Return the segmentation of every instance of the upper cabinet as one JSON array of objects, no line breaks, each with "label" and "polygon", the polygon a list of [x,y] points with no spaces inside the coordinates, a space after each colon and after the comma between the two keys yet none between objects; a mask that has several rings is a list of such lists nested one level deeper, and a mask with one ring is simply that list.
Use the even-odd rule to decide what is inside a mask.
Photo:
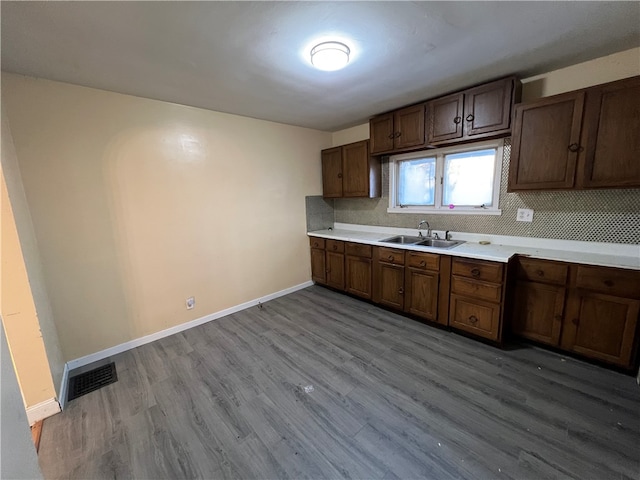
[{"label": "upper cabinet", "polygon": [[623,80],[569,93],[544,98],[516,106],[508,191],[563,189],[640,187],[640,109],[640,76]]},{"label": "upper cabinet", "polygon": [[371,154],[378,154],[408,150],[426,146],[425,125],[425,104],[422,104],[408,107],[392,112],[375,117],[370,120],[370,130]]},{"label": "upper cabinet", "polygon": [[356,197],[379,197],[381,192],[380,160],[369,156],[369,142],[365,140],[334,148],[323,150],[321,154],[322,164],[323,196],[327,198]]},{"label": "upper cabinet", "polygon": [[511,134],[511,110],[514,103],[519,100],[521,90],[519,81],[514,77],[508,77],[428,102],[427,109],[429,113],[428,120],[428,144],[436,146],[461,141],[468,141]]}]

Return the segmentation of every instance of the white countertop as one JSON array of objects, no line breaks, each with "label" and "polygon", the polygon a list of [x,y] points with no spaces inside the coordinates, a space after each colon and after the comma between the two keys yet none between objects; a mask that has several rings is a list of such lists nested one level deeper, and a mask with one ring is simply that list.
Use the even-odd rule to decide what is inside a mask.
[{"label": "white countertop", "polygon": [[[403,249],[507,263],[513,255],[526,255],[536,258],[584,264],[640,270],[640,245],[587,242],[521,237],[514,237],[458,232],[450,232],[450,237],[455,240],[463,240],[467,242],[451,249],[384,243],[379,241],[395,235],[418,235],[417,229],[382,227],[336,223],[335,228],[308,232],[309,236]],[[490,241],[489,245],[481,245],[478,241]],[[444,238],[444,232],[438,231],[440,238]]]}]

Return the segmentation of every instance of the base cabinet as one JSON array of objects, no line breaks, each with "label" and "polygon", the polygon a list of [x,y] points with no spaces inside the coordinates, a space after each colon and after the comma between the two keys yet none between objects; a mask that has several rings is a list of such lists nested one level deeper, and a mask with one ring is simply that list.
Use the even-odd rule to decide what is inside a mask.
[{"label": "base cabinet", "polygon": [[345,287],[345,269],[344,242],[341,241],[310,238],[311,254],[311,258],[312,280],[320,284],[329,286],[343,291]]},{"label": "base cabinet", "polygon": [[404,310],[404,273],[405,251],[383,247],[379,247],[375,249],[376,251],[376,259],[374,277],[375,281],[374,298],[375,302],[395,309]]},{"label": "base cabinet", "polygon": [[345,291],[351,294],[370,300],[372,299],[372,280],[373,276],[372,255],[372,246],[348,242],[345,246],[345,256],[346,278]]}]

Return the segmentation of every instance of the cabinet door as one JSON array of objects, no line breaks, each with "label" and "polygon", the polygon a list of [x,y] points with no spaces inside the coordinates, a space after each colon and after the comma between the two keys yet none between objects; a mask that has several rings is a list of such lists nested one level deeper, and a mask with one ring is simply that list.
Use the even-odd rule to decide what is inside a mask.
[{"label": "cabinet door", "polygon": [[346,285],[345,290],[349,293],[367,299],[372,299],[372,260],[369,258],[365,258],[347,255],[345,258],[346,264]]},{"label": "cabinet door", "polygon": [[583,132],[583,144],[584,172],[581,178],[583,187],[640,187],[640,76],[634,78],[608,84],[600,88],[590,89],[587,94]]},{"label": "cabinet door", "polygon": [[428,143],[434,145],[454,139],[461,138],[463,134],[463,111],[464,93],[450,95],[436,100],[428,102],[427,107],[429,114],[429,128]]},{"label": "cabinet door", "polygon": [[367,140],[346,145],[342,147],[343,171],[343,197],[369,197],[369,152]]},{"label": "cabinet door", "polygon": [[456,294],[451,294],[450,321],[450,326],[491,340],[500,341],[500,304],[491,303],[476,299],[467,298]]},{"label": "cabinet door", "polygon": [[344,254],[326,251],[326,283],[327,285],[337,289],[344,290],[345,283],[344,266]]},{"label": "cabinet door", "polygon": [[508,133],[510,128],[510,117],[514,86],[514,78],[506,78],[465,91],[464,120],[464,137],[473,137],[488,136],[503,133]]},{"label": "cabinet door", "polygon": [[371,154],[377,154],[392,151],[394,147],[394,134],[393,113],[379,116],[370,120],[370,142]]},{"label": "cabinet door", "polygon": [[405,299],[405,311],[410,313],[433,321],[437,320],[439,274],[435,272],[411,268],[406,268],[405,287],[406,292]]},{"label": "cabinet door", "polygon": [[343,178],[342,163],[342,147],[337,147],[331,149],[323,150],[321,155],[322,163],[323,196],[328,198],[341,197],[343,196]]},{"label": "cabinet door", "polygon": [[566,189],[573,187],[580,139],[580,133],[584,100],[584,92],[573,92],[571,93],[548,98],[531,103],[516,106],[510,164],[508,191],[523,190]]},{"label": "cabinet door", "polygon": [[511,322],[511,330],[514,334],[553,346],[559,346],[562,324],[562,317],[565,300],[565,288],[563,287],[530,282],[518,281],[516,285]]},{"label": "cabinet door", "polygon": [[601,360],[624,367],[631,367],[634,342],[640,307],[640,301],[581,290],[575,290],[570,297],[567,307],[567,313],[562,335],[562,347],[588,357]]},{"label": "cabinet door", "polygon": [[325,251],[322,249],[311,248],[311,259],[312,281],[322,284],[326,284],[326,272],[325,255]]},{"label": "cabinet door", "polygon": [[404,308],[404,267],[380,262],[378,272],[379,272],[378,285],[380,298],[379,303],[401,310]]},{"label": "cabinet door", "polygon": [[410,147],[421,146],[425,144],[425,104],[409,107],[400,110],[394,113],[394,150],[404,149]]}]

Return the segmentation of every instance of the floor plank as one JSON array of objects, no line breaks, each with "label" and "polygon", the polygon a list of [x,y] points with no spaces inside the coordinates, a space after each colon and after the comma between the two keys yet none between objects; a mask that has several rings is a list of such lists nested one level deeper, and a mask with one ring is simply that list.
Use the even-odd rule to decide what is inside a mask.
[{"label": "floor plank", "polygon": [[640,478],[640,389],[632,377],[527,345],[501,350],[440,329],[433,328],[326,289],[315,286],[115,356],[119,381],[70,402],[64,412],[48,419],[41,435],[40,460],[45,478],[356,478],[379,479],[420,478],[579,478],[615,479]]}]

